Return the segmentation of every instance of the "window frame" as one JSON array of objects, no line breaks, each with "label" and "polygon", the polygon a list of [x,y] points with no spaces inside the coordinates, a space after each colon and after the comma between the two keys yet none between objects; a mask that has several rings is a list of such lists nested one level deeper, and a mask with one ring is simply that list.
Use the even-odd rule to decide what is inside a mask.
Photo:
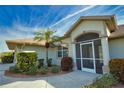
[{"label": "window frame", "polygon": [[[57,53],[57,57],[60,58],[64,57],[64,52],[67,52],[68,53],[68,48],[66,49],[65,50],[63,46],[60,46],[60,50],[58,47]],[[61,52],[61,56],[58,55],[58,52]],[[68,54],[66,55],[68,56]]]}]

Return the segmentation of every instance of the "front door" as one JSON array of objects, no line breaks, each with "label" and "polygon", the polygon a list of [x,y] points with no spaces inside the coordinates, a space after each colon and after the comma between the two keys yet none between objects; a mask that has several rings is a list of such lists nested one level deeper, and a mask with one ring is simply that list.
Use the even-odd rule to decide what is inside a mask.
[{"label": "front door", "polygon": [[95,64],[95,58],[94,47],[93,42],[86,42],[88,43],[84,43],[80,44],[81,56],[81,67],[82,71],[84,71],[96,73],[95,67],[96,69]]}]

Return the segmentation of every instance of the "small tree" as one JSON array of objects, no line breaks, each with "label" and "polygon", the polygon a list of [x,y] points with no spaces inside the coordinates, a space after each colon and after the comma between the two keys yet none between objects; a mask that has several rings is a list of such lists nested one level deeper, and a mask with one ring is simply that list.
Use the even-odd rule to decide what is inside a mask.
[{"label": "small tree", "polygon": [[63,39],[62,38],[55,35],[55,31],[52,30],[48,28],[48,29],[43,30],[41,29],[40,31],[36,32],[34,40],[36,40],[40,41],[45,40],[46,56],[46,60],[48,66],[48,50],[50,46],[50,44],[53,44],[55,42],[59,42]]}]

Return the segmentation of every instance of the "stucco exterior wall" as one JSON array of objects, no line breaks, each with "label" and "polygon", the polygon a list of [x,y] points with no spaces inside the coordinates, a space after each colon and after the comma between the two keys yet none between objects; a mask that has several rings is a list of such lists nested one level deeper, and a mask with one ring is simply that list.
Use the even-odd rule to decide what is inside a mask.
[{"label": "stucco exterior wall", "polygon": [[92,32],[97,33],[101,36],[108,36],[109,32],[109,30],[107,26],[105,25],[104,21],[94,21],[96,20],[92,21],[88,20],[86,21],[82,21],[72,32],[70,37],[63,40],[63,42],[68,43],[69,43],[69,56],[73,57],[74,56],[73,51],[74,50],[71,43],[76,41],[74,41],[75,39],[75,38],[82,34],[88,33],[89,31],[89,33]]},{"label": "stucco exterior wall", "polygon": [[82,23],[81,23],[75,28],[71,34],[72,42],[74,39],[75,38],[80,35],[86,33],[93,31],[91,32],[98,33],[100,35],[105,35],[106,33],[105,29],[105,25],[103,21],[82,21]]},{"label": "stucco exterior wall", "polygon": [[121,39],[117,39],[109,40],[109,48],[110,56],[111,60],[113,58],[124,58],[124,38],[119,38]]},{"label": "stucco exterior wall", "polygon": [[[44,51],[46,51],[44,47],[36,46],[25,46],[23,50],[24,51],[36,51],[38,55],[38,59],[43,59],[41,58],[45,59],[46,57],[46,52]],[[49,53],[48,54],[49,58],[52,58],[53,60],[54,65],[55,64],[59,64],[58,61],[57,52],[57,48],[49,48]]]},{"label": "stucco exterior wall", "polygon": [[66,38],[61,41],[66,44],[67,44],[68,50],[68,54],[71,58],[72,56],[72,43],[71,45],[72,41],[70,37]]},{"label": "stucco exterior wall", "polygon": [[[102,47],[103,53],[104,66],[108,65],[109,56],[108,43],[108,37],[103,37],[104,36],[109,36],[110,33],[108,32],[110,32],[107,26],[104,21],[90,20],[86,20],[82,21],[74,30],[73,28],[72,34],[71,32],[69,39],[70,37],[69,48],[69,56],[73,58],[75,63],[76,63],[76,57],[75,50],[76,52],[75,44],[72,42],[75,42],[75,40],[77,37],[86,33],[98,33],[100,37],[102,37],[104,38],[101,38]],[[109,71],[105,71],[103,68],[103,73],[107,73]]]},{"label": "stucco exterior wall", "polygon": [[72,32],[70,38],[66,39],[65,38],[65,42],[70,41],[67,43],[71,44],[69,46],[69,56],[73,57],[74,55],[73,49],[74,50],[76,50],[72,48],[75,48],[71,46],[73,45],[70,43],[75,42],[75,40],[74,42],[75,38],[82,34],[88,33],[89,31],[89,33],[92,32],[97,33],[101,36],[108,36],[109,32],[108,28],[105,24],[104,21],[97,21],[93,20],[95,21],[82,21]]}]

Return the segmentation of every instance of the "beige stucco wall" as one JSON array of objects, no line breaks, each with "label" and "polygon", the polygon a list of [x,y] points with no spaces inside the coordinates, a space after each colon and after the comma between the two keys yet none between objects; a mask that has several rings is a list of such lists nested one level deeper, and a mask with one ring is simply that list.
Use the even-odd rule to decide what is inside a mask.
[{"label": "beige stucco wall", "polygon": [[109,48],[110,56],[111,60],[113,58],[124,58],[124,38],[119,38],[121,39],[117,39],[109,40]]},{"label": "beige stucco wall", "polygon": [[[104,21],[98,21],[92,20],[94,21],[87,20],[85,20],[81,22],[72,32],[69,38],[67,39],[69,40],[71,41],[68,42],[69,44],[69,48],[68,46],[69,50],[69,56],[73,58],[75,63],[76,61],[76,57],[75,48],[75,44],[72,42],[75,42],[75,38],[78,37],[78,36],[83,34],[93,32],[91,33],[95,32],[93,33],[98,33],[100,37],[102,37],[104,38],[101,38],[102,47],[103,53],[104,67],[107,67],[109,59],[109,55],[108,42],[108,37],[103,37],[104,36],[109,36],[110,34],[110,32],[107,26]],[[103,70],[103,73],[108,73],[108,70]],[[67,40],[66,38],[65,41],[67,42]]]},{"label": "beige stucco wall", "polygon": [[[46,57],[45,47],[35,46],[25,46],[23,50],[24,51],[36,51],[38,55],[38,59],[42,59],[41,58],[45,59]],[[53,63],[58,64],[59,64],[58,61],[57,52],[57,48],[49,48],[49,50],[48,54],[49,58],[52,58],[53,59]]]},{"label": "beige stucco wall", "polygon": [[106,33],[105,29],[105,25],[103,21],[82,21],[82,23],[81,23],[75,28],[71,34],[71,38],[73,42],[74,38],[75,38],[80,35],[86,33],[90,32],[94,32],[100,34],[100,36],[103,35],[107,34]]},{"label": "beige stucco wall", "polygon": [[69,56],[73,57],[74,53],[73,55],[74,52],[72,51],[74,50],[71,43],[75,41],[73,40],[80,35],[85,33],[89,33],[92,32],[97,33],[101,36],[108,36],[109,34],[109,30],[107,26],[105,25],[104,21],[97,21],[93,20],[95,21],[82,21],[72,32],[69,38],[67,38],[64,40],[67,44],[67,41],[70,45],[69,46]]},{"label": "beige stucco wall", "polygon": [[68,48],[68,54],[71,58],[72,56],[72,43],[71,45],[72,41],[70,37],[67,38],[63,39],[62,42],[66,44]]}]

